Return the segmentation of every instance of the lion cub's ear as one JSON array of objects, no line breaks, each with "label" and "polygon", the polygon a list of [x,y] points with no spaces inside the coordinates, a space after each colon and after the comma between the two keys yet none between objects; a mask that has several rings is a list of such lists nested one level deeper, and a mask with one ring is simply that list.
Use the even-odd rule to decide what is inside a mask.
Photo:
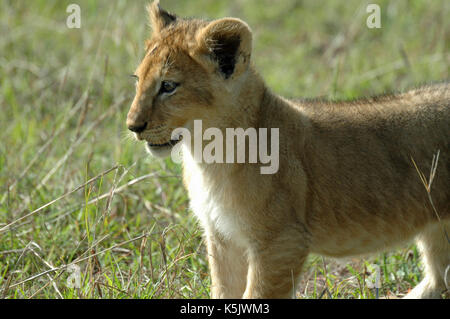
[{"label": "lion cub's ear", "polygon": [[177,20],[177,16],[166,11],[160,7],[159,0],[155,0],[147,6],[147,10],[149,15],[150,24],[154,32],[159,33],[161,30]]},{"label": "lion cub's ear", "polygon": [[232,18],[225,18],[212,22],[202,29],[199,30],[196,35],[197,47],[197,56],[200,62],[207,65],[210,69],[212,67],[217,70],[227,79],[231,76],[238,75],[247,70],[250,60],[252,48],[252,33],[248,25],[240,19]]}]

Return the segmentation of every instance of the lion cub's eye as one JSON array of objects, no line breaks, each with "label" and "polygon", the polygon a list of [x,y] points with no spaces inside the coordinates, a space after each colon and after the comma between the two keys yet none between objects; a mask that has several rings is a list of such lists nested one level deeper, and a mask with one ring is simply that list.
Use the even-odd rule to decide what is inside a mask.
[{"label": "lion cub's eye", "polygon": [[179,84],[175,82],[171,81],[163,81],[161,84],[160,92],[159,92],[160,94],[167,93],[173,93],[178,86]]}]

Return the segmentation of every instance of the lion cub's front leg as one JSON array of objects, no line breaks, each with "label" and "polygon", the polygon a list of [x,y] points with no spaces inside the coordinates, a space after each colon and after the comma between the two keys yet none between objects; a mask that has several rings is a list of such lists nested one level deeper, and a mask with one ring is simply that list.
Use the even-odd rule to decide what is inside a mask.
[{"label": "lion cub's front leg", "polygon": [[249,251],[249,267],[247,279],[247,285],[243,298],[252,299],[294,298],[297,285],[301,270],[308,254],[308,250],[303,239],[296,230],[291,229],[283,232],[276,238],[268,242],[261,241],[256,243]]},{"label": "lion cub's front leg", "polygon": [[246,280],[248,265],[246,251],[231,241],[226,239],[220,234],[214,231],[206,231],[206,237],[209,263],[211,272],[211,298],[218,298],[235,299],[242,298],[246,285]]}]

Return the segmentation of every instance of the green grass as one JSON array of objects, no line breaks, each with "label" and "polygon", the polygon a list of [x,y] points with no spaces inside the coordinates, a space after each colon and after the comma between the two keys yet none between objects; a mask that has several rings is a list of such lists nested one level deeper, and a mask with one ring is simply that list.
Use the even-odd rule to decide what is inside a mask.
[{"label": "green grass", "polygon": [[[210,281],[200,227],[189,210],[187,197],[181,182],[181,168],[168,160],[164,161],[148,158],[142,145],[132,140],[126,131],[125,119],[134,91],[134,81],[129,78],[142,57],[145,37],[149,35],[144,7],[147,1],[76,1],[82,9],[82,29],[66,28],[66,6],[74,1],[4,1],[0,2],[0,202],[0,228],[14,222],[8,230],[0,232],[0,297],[9,298],[208,298]],[[449,1],[377,1],[382,11],[382,29],[369,29],[365,26],[367,1],[303,1],[235,0],[185,1],[165,0],[163,6],[181,15],[214,18],[233,16],[247,20],[254,32],[254,62],[273,91],[288,97],[326,96],[336,99],[346,99],[404,89],[426,82],[449,79],[450,53]],[[414,245],[393,252],[358,261],[337,262],[312,255],[306,266],[298,296],[305,298],[375,298],[375,290],[367,287],[371,265],[378,264],[382,272],[380,296],[402,295],[421,279],[419,257]],[[68,287],[67,280],[71,274],[64,266],[76,260],[81,270],[81,289]]]}]

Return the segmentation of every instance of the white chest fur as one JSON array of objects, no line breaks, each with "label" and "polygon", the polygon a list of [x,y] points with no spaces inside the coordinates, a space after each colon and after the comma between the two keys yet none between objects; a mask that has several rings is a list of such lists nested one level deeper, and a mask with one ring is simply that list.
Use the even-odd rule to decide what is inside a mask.
[{"label": "white chest fur", "polygon": [[[246,239],[244,233],[245,227],[239,215],[239,211],[231,203],[229,181],[226,179],[216,180],[221,178],[219,174],[215,174],[209,168],[195,162],[191,155],[186,150],[183,155],[183,161],[184,169],[189,171],[190,178],[187,185],[189,194],[191,208],[206,231],[216,231],[222,234],[226,238],[232,240],[239,245],[245,244]],[[205,174],[214,174],[213,178]]]}]

